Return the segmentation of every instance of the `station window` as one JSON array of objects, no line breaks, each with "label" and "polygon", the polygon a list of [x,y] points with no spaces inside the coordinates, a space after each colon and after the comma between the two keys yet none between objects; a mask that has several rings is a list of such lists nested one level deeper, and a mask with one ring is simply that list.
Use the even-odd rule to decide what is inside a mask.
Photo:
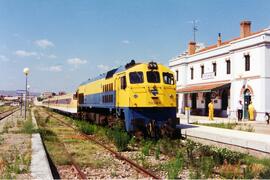
[{"label": "station window", "polygon": [[122,76],[120,79],[121,85],[121,89],[126,89],[126,85],[127,87],[126,82],[126,76]]},{"label": "station window", "polygon": [[245,60],[245,71],[250,71],[250,55],[249,54],[244,56]]},{"label": "station window", "polygon": [[203,77],[204,71],[204,65],[202,65],[201,68],[201,79]]},{"label": "station window", "polygon": [[137,84],[145,82],[144,81],[143,76],[143,72],[139,71],[140,72],[131,72],[129,73],[130,83],[133,84]]},{"label": "station window", "polygon": [[190,67],[191,79],[192,81],[194,77],[194,71],[193,66],[191,69]]},{"label": "station window", "polygon": [[231,74],[231,64],[230,60],[226,60],[226,66],[227,72],[226,70],[227,74]]},{"label": "station window", "polygon": [[163,80],[165,84],[169,84],[173,85],[174,83],[174,79],[173,74],[166,72],[164,72],[163,75]]},{"label": "station window", "polygon": [[180,71],[176,70],[176,80],[177,82],[179,80],[179,76],[178,78],[179,74],[179,72]]},{"label": "station window", "polygon": [[147,79],[149,83],[160,83],[160,76],[158,71],[148,71],[147,74]]},{"label": "station window", "polygon": [[215,63],[211,64],[213,65],[213,70],[215,77],[217,73],[217,64]]}]

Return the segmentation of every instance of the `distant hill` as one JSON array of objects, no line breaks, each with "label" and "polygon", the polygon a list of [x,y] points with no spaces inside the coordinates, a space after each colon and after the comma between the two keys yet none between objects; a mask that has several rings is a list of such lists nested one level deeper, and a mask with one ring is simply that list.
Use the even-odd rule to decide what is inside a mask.
[{"label": "distant hill", "polygon": [[[11,91],[7,90],[0,90],[0,95],[7,96],[17,96],[17,95],[16,91],[9,90]],[[30,92],[30,95],[33,96],[40,96],[41,94],[42,93]]]}]

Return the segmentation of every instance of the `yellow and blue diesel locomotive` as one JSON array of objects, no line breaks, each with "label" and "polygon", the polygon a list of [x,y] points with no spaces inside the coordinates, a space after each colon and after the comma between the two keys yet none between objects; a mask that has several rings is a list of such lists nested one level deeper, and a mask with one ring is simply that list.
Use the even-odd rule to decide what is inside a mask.
[{"label": "yellow and blue diesel locomotive", "polygon": [[123,120],[127,132],[131,132],[146,129],[146,131],[155,129],[159,129],[174,126],[176,118],[176,87],[173,72],[165,66],[155,62],[143,63],[137,63],[133,60],[126,65],[109,71],[93,79],[90,79],[82,83],[78,88],[76,92],[76,96],[78,101],[78,113],[82,118],[94,120],[98,123],[108,123],[113,122],[114,119],[119,119]]}]

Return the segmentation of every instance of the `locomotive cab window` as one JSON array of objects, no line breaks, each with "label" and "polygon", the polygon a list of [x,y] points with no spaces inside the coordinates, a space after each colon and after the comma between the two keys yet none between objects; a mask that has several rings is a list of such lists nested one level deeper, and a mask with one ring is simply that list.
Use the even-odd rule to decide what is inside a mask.
[{"label": "locomotive cab window", "polygon": [[147,74],[147,79],[149,83],[160,83],[160,76],[158,71],[148,71]]},{"label": "locomotive cab window", "polygon": [[163,80],[165,84],[168,84],[173,85],[174,83],[174,79],[173,74],[166,72],[164,72],[163,75]]},{"label": "locomotive cab window", "polygon": [[139,71],[140,72],[131,72],[129,73],[130,83],[132,84],[136,84],[143,83],[143,72]]},{"label": "locomotive cab window", "polygon": [[126,89],[126,85],[127,87],[126,82],[126,76],[124,76],[120,78],[121,84],[121,89]]}]

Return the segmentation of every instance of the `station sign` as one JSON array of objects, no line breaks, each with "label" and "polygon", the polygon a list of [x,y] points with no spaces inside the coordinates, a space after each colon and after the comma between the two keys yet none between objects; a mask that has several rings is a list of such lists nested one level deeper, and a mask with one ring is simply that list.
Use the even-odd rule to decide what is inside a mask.
[{"label": "station sign", "polygon": [[16,90],[16,94],[20,95],[25,94],[26,94],[26,91],[24,90]]},{"label": "station sign", "polygon": [[214,72],[207,72],[209,73],[204,73],[202,77],[203,80],[210,79],[214,79],[215,75]]}]

